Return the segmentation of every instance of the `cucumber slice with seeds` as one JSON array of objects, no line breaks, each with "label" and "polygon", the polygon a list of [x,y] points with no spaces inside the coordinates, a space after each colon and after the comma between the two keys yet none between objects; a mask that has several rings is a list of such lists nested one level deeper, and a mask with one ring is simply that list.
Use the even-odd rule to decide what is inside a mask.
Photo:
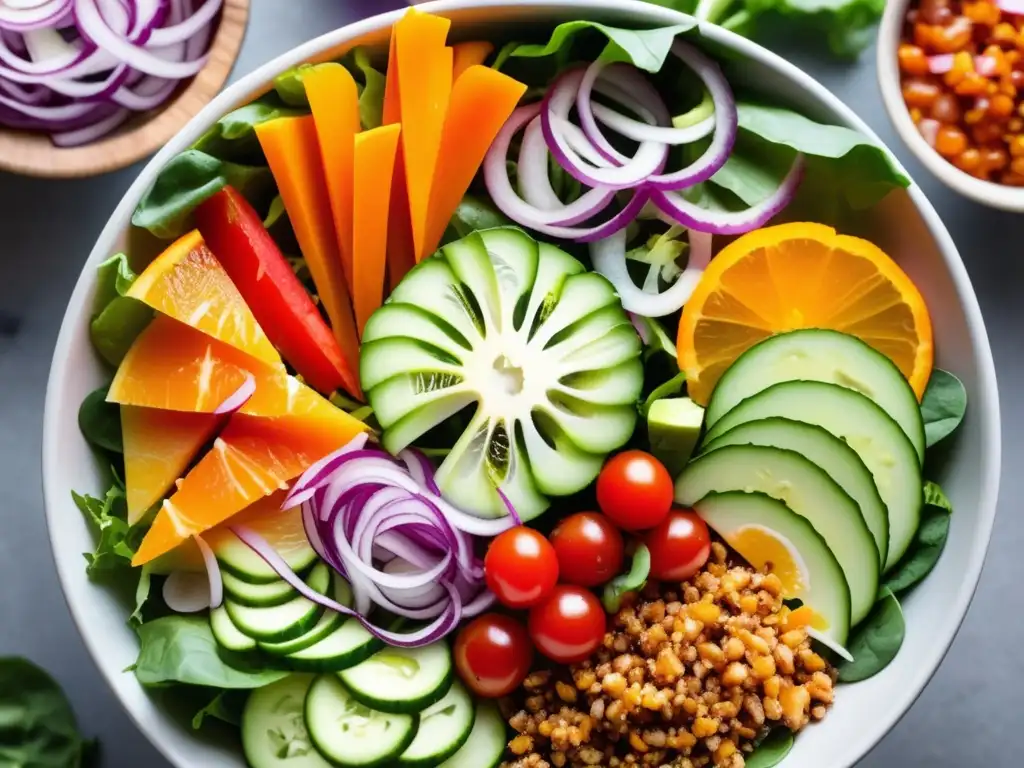
[{"label": "cucumber slice with seeds", "polygon": [[473,727],[466,742],[458,752],[439,766],[439,768],[496,768],[503,758],[507,744],[507,731],[506,724],[497,707],[492,701],[484,700],[477,703]]},{"label": "cucumber slice with seeds", "polygon": [[[229,599],[225,599],[225,607],[231,619],[241,632],[257,640],[281,643],[300,637],[308,631],[319,621],[326,609],[301,595],[286,603],[278,606],[256,608],[237,604]],[[314,567],[306,581],[307,586],[318,592],[325,593],[330,584],[330,569],[326,563],[321,562]]]},{"label": "cucumber slice with seeds", "polygon": [[419,729],[414,740],[398,760],[398,764],[407,768],[432,768],[452,756],[465,744],[471,732],[475,716],[474,702],[462,684],[456,679],[444,698],[420,713]]},{"label": "cucumber slice with seeds", "polygon": [[[462,410],[477,405],[474,416],[438,470],[436,480],[447,500],[484,518],[498,518],[508,514],[499,487],[525,521],[536,517],[550,505],[549,496],[575,492],[593,481],[607,453],[628,442],[636,425],[635,403],[643,384],[641,345],[610,283],[552,245],[539,244],[517,227],[482,230],[450,244],[412,269],[369,323],[363,337],[360,361],[361,382],[383,430],[382,443],[395,453]],[[551,452],[561,453],[557,472],[544,467]],[[421,332],[419,328],[431,322],[435,327]]]},{"label": "cucumber slice with seeds", "polygon": [[257,645],[256,641],[238,629],[228,614],[226,608],[223,604],[210,611],[210,620],[212,633],[218,644],[227,650],[240,653],[244,653],[256,649]]},{"label": "cucumber slice with seeds", "polygon": [[334,765],[343,768],[368,768],[388,763],[399,757],[412,742],[416,734],[419,719],[417,714],[388,714],[373,710],[356,700],[336,676],[328,674],[317,677],[309,688],[305,702],[305,720],[311,740],[321,754]]},{"label": "cucumber slice with seeds", "polygon": [[453,678],[451,651],[443,641],[416,648],[388,648],[375,654],[360,664],[340,672],[339,677],[355,698],[373,709],[385,712],[420,712],[444,697],[451,686]]},{"label": "cucumber slice with seeds", "polygon": [[368,632],[357,619],[349,618],[339,626],[314,644],[304,649],[292,653],[286,658],[288,666],[295,669],[323,672],[335,672],[356,666],[384,648],[384,643]]},{"label": "cucumber slice with seeds", "polygon": [[307,694],[314,679],[312,675],[296,674],[254,691],[249,697],[242,714],[241,734],[244,753],[250,768],[330,768],[330,764],[322,757],[313,744],[307,729],[304,713]]}]

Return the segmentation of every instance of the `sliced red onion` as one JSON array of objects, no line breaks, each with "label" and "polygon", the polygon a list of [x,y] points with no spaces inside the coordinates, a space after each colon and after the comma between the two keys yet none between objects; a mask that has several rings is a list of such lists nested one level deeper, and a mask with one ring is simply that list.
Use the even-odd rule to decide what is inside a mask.
[{"label": "sliced red onion", "polygon": [[402,460],[412,477],[419,483],[424,486],[432,493],[440,495],[440,490],[434,478],[434,467],[428,458],[420,451],[414,448],[407,448],[398,453],[398,458]]},{"label": "sliced red onion", "polygon": [[246,404],[256,391],[256,381],[252,374],[247,372],[245,380],[234,393],[222,402],[214,411],[215,415],[231,414],[236,412]]},{"label": "sliced red onion", "polygon": [[497,494],[506,508],[511,518],[514,522],[516,526],[521,526],[523,523],[513,504],[506,494],[499,488],[495,488]]},{"label": "sliced red onion", "polygon": [[170,609],[178,613],[183,613],[187,614],[196,613],[211,607],[209,582],[205,573],[197,573],[182,571],[175,571],[168,576],[164,582],[162,592],[164,601]]},{"label": "sliced red onion", "polygon": [[7,30],[26,31],[47,27],[60,20],[68,14],[72,4],[72,0],[46,0],[46,2],[26,3],[0,2],[0,26]]},{"label": "sliced red onion", "polygon": [[284,580],[306,598],[337,613],[355,618],[371,633],[388,644],[399,647],[415,647],[429,644],[442,638],[456,627],[461,619],[463,611],[462,598],[452,585],[441,584],[448,594],[448,600],[442,612],[429,624],[411,632],[396,632],[385,629],[375,624],[359,612],[310,588],[288,565],[272,546],[252,530],[242,526],[234,526],[230,529],[258,555]]},{"label": "sliced red onion", "polygon": [[732,91],[718,64],[695,47],[681,40],[675,40],[671,51],[698,75],[710,95],[714,105],[715,130],[711,143],[702,156],[689,166],[674,172],[649,178],[648,183],[656,190],[666,191],[683,189],[709,179],[726,161],[735,143],[738,129],[738,115]]},{"label": "sliced red onion", "polygon": [[213,608],[219,607],[223,600],[223,581],[220,568],[212,549],[201,536],[195,536],[194,540],[203,558],[209,587],[209,606]]},{"label": "sliced red onion", "polygon": [[122,108],[112,112],[109,116],[87,126],[69,131],[58,131],[51,134],[51,139],[56,146],[63,147],[73,147],[89,144],[104,136],[128,120],[132,115],[131,111]]},{"label": "sliced red onion", "polygon": [[659,142],[644,141],[640,143],[635,154],[620,165],[610,167],[593,164],[584,159],[570,144],[560,129],[560,124],[552,119],[557,117],[567,120],[576,100],[585,71],[577,68],[568,71],[557,78],[546,93],[542,103],[541,118],[544,135],[550,150],[562,168],[583,184],[592,187],[605,187],[613,189],[631,189],[663,168],[668,156],[668,146]]},{"label": "sliced red onion", "polygon": [[635,285],[628,271],[626,260],[627,237],[625,232],[621,232],[601,241],[591,244],[590,251],[594,269],[607,278],[615,288],[624,308],[629,312],[646,317],[660,317],[678,311],[689,299],[697,285],[710,258],[711,245],[710,236],[691,230],[691,257],[687,267],[670,287],[659,293],[648,293]]},{"label": "sliced red onion", "polygon": [[736,212],[711,211],[694,204],[678,193],[657,190],[652,193],[651,201],[679,223],[693,230],[715,234],[728,235],[743,234],[761,226],[786,207],[793,198],[803,177],[805,162],[803,154],[797,154],[790,169],[777,190],[760,203],[750,208]]},{"label": "sliced red onion", "polygon": [[143,80],[132,87],[126,84],[116,90],[111,96],[112,101],[125,108],[138,112],[143,112],[154,109],[167,100],[174,93],[180,82],[173,80],[166,80],[145,75]]},{"label": "sliced red onion", "polygon": [[149,46],[166,46],[184,42],[192,38],[204,29],[209,27],[220,11],[224,0],[206,0],[196,12],[188,16],[186,20],[168,27],[154,29],[149,36],[148,42]]},{"label": "sliced red onion", "polygon": [[[651,340],[651,334],[649,328],[640,318],[636,313],[627,311],[627,315],[641,341],[645,346],[650,344]],[[600,244],[596,244],[591,247],[595,247]]]}]

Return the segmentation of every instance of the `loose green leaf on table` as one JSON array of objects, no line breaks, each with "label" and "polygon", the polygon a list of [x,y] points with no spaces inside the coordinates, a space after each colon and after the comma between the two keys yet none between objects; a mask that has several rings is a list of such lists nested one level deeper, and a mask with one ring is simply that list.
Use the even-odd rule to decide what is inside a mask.
[{"label": "loose green leaf on table", "polygon": [[117,453],[123,453],[122,431],[120,417],[120,406],[115,403],[110,403],[106,400],[108,388],[102,387],[90,393],[83,401],[79,409],[78,420],[80,430],[87,441],[95,447]]},{"label": "loose green leaf on table", "polygon": [[669,54],[676,36],[695,27],[694,22],[648,30],[634,30],[617,28],[590,21],[580,20],[567,22],[556,27],[546,44],[511,44],[500,51],[493,67],[500,70],[510,58],[541,58],[556,55],[567,60],[572,46],[581,32],[592,30],[600,33],[608,40],[601,57],[609,61],[625,61],[649,72],[659,72]]},{"label": "loose green leaf on table", "polygon": [[775,727],[768,734],[754,749],[752,753],[745,757],[745,768],[772,768],[782,762],[794,746],[794,739],[793,734],[789,729],[782,727]]},{"label": "loose green leaf on table", "polygon": [[373,67],[367,51],[361,47],[354,50],[352,56],[355,67],[362,76],[362,80],[359,101],[360,121],[364,130],[369,130],[380,126],[383,122],[383,107],[386,84],[386,76]]},{"label": "loose green leaf on table", "polygon": [[839,680],[843,682],[856,682],[870,678],[885,668],[896,656],[902,644],[905,634],[905,624],[902,610],[896,597],[887,587],[883,587],[878,600],[868,615],[857,627],[849,639],[846,648],[854,658],[852,662],[840,661],[837,666]]},{"label": "loose green leaf on table", "polygon": [[967,407],[967,396],[965,388],[958,378],[949,372],[936,368],[932,373],[921,402],[921,410],[925,429],[926,445],[930,447],[955,431],[962,421]]},{"label": "loose green leaf on table", "polygon": [[0,658],[0,766],[7,768],[84,768],[95,746],[93,741],[83,739],[79,732],[74,714],[62,690],[49,674],[28,660],[16,657]]},{"label": "loose green leaf on table", "polygon": [[901,593],[923,580],[934,567],[940,557],[946,543],[951,522],[952,505],[938,484],[929,481],[925,483],[924,496],[925,501],[917,531],[907,551],[898,563],[885,577],[884,586],[895,594]]},{"label": "loose green leaf on table", "polygon": [[136,629],[141,642],[139,656],[132,668],[139,682],[144,685],[162,685],[176,683],[206,686],[224,689],[250,689],[264,686],[288,676],[289,672],[277,670],[244,670],[227,665],[218,653],[218,646],[206,617],[173,615],[147,622]]},{"label": "loose green leaf on table", "polygon": [[197,730],[201,729],[206,721],[211,718],[236,726],[240,726],[242,713],[249,693],[244,690],[230,690],[220,692],[215,695],[211,702],[196,713],[192,720],[192,728]]},{"label": "loose green leaf on table", "polygon": [[629,570],[623,574],[617,576],[605,585],[602,596],[602,602],[607,612],[611,614],[618,612],[622,599],[626,594],[640,590],[645,586],[650,570],[650,554],[648,549],[643,543],[636,547]]},{"label": "loose green leaf on table", "polygon": [[110,364],[116,366],[120,364],[134,340],[149,323],[153,316],[152,310],[144,304],[126,295],[137,276],[129,265],[126,255],[121,252],[104,261],[97,269],[97,285],[90,328],[90,335],[94,346],[102,357]]}]

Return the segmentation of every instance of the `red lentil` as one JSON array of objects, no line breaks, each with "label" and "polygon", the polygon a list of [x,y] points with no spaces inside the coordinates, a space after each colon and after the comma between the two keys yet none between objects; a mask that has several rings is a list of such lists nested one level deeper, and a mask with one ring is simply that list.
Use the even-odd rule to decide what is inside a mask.
[{"label": "red lentil", "polygon": [[[1016,186],[1024,184],[1024,22],[1008,14],[1004,14],[993,0],[917,0],[908,12],[903,39],[897,52],[903,98],[914,121],[939,154],[961,170],[979,178]],[[932,57],[953,55],[946,68],[929,66],[942,61]],[[923,122],[932,121],[927,132]]]}]

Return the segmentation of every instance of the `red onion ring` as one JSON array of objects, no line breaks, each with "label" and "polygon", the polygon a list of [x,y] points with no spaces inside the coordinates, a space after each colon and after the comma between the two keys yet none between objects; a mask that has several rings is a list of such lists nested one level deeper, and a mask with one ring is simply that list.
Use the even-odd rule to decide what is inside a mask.
[{"label": "red onion ring", "polygon": [[50,26],[67,15],[71,8],[72,0],[48,0],[34,6],[21,9],[15,9],[0,4],[0,26],[8,30],[19,31],[29,31]]},{"label": "red onion ring", "polygon": [[218,608],[223,601],[223,581],[220,567],[212,550],[201,536],[195,536],[194,540],[202,556],[209,581],[210,595],[210,608]]},{"label": "red onion ring", "polygon": [[254,376],[250,373],[246,373],[246,378],[236,391],[219,405],[213,412],[216,415],[221,415],[235,413],[246,404],[256,391],[256,382]]}]

